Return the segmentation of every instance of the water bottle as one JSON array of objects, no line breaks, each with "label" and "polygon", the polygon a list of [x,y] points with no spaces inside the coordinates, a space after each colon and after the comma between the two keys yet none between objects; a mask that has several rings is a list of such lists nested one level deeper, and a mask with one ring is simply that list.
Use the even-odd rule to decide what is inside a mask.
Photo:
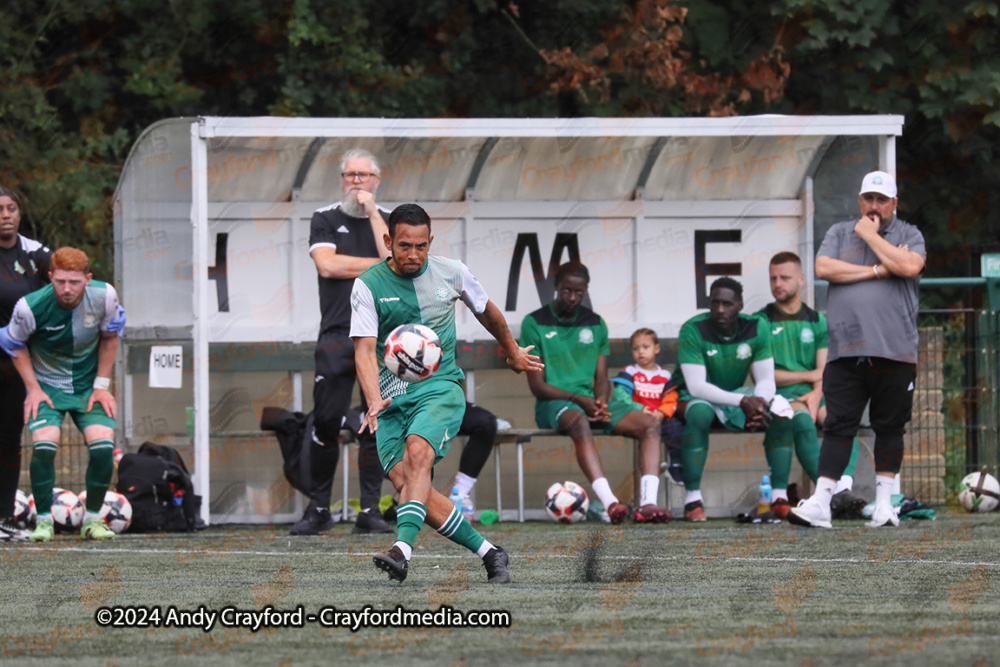
[{"label": "water bottle", "polygon": [[463,517],[471,523],[474,523],[474,516],[475,510],[471,495],[462,496],[460,510]]},{"label": "water bottle", "polygon": [[462,499],[459,493],[458,487],[456,485],[452,490],[449,499],[461,514],[462,508]]},{"label": "water bottle", "polygon": [[758,514],[763,514],[770,511],[771,505],[771,496],[772,488],[770,484],[768,475],[764,475],[759,488],[758,497]]}]

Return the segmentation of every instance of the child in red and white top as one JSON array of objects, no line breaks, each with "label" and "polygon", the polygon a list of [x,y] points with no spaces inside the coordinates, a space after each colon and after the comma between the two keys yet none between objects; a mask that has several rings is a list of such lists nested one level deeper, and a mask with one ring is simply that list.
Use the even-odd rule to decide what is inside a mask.
[{"label": "child in red and white top", "polygon": [[678,399],[678,394],[675,384],[671,380],[671,373],[657,364],[656,358],[660,351],[658,336],[651,328],[640,328],[634,332],[630,338],[630,343],[635,363],[622,370],[612,381],[623,386],[631,393],[633,401],[643,405],[643,412],[653,415],[661,422],[661,438],[667,449],[669,456],[668,474],[677,483],[683,483],[680,456],[680,441],[684,424],[675,416]]}]

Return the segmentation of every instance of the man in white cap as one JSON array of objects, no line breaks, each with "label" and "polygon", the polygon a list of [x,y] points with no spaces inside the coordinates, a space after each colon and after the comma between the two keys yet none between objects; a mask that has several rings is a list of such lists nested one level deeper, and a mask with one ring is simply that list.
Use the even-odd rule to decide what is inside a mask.
[{"label": "man in white cap", "polygon": [[878,170],[864,176],[859,196],[861,219],[835,224],[827,233],[816,256],[815,277],[829,281],[827,316],[829,331],[828,359],[823,378],[823,390],[828,409],[814,495],[789,512],[788,520],[798,525],[831,528],[830,503],[838,480],[847,465],[865,405],[870,401],[870,422],[875,433],[876,503],[870,527],[899,524],[890,500],[896,475],[902,463],[904,427],[911,417],[917,355],[918,282],[926,260],[924,237],[916,227],[896,218],[897,188],[893,176]]}]

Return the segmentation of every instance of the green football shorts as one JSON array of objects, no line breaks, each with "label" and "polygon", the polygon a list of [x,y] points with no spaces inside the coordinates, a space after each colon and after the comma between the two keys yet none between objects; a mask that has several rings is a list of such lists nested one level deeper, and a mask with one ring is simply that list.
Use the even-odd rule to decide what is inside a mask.
[{"label": "green football shorts", "polygon": [[[694,398],[683,388],[679,394],[679,402],[688,401],[687,409],[698,403],[703,403],[713,409],[719,422],[728,430],[736,432],[741,432],[745,431],[746,417],[742,409],[738,406],[720,405],[712,403],[703,399]],[[754,388],[743,386],[732,392],[746,396],[753,396]]]},{"label": "green football shorts", "polygon": [[[585,412],[582,408],[573,402],[560,400],[537,400],[536,405],[536,422],[539,428],[546,429],[559,429],[560,419],[565,412],[572,411]],[[608,404],[608,410],[610,414],[610,419],[609,423],[591,422],[592,430],[601,434],[608,435],[613,434],[615,428],[624,416],[636,409],[636,405],[630,400],[617,400],[614,393]]]},{"label": "green football shorts", "polygon": [[429,443],[436,452],[435,464],[446,455],[450,447],[451,439],[457,435],[464,417],[466,402],[465,393],[462,384],[449,380],[432,381],[410,384],[407,393],[394,397],[389,408],[378,417],[378,428],[376,435],[379,458],[386,473],[402,460],[405,452],[406,438],[410,435],[418,435]]},{"label": "green football shorts", "polygon": [[40,429],[52,426],[61,427],[64,419],[64,415],[68,413],[77,427],[82,433],[87,426],[94,425],[106,426],[115,429],[115,420],[108,416],[100,404],[95,403],[91,411],[86,413],[87,404],[90,397],[90,392],[83,394],[69,394],[45,384],[39,384],[52,401],[54,409],[43,403],[39,404],[37,418],[29,421],[28,426],[31,433]]}]

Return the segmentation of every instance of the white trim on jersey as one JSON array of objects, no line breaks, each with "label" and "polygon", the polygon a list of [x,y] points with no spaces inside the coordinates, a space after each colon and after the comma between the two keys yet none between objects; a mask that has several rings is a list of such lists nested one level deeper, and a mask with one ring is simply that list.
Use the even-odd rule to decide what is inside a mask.
[{"label": "white trim on jersey", "polygon": [[350,337],[354,338],[361,337],[378,337],[378,319],[373,296],[368,286],[361,280],[355,278],[351,296],[351,307],[352,311],[351,320]]},{"label": "white trim on jersey", "polygon": [[8,328],[8,332],[11,338],[19,342],[26,343],[32,334],[36,329],[37,325],[34,315],[25,298],[21,297],[16,303],[12,313],[10,322]]},{"label": "white trim on jersey", "polygon": [[464,263],[460,262],[462,267],[462,288],[461,299],[475,314],[482,314],[485,310],[489,298],[483,287]]},{"label": "white trim on jersey", "polygon": [[105,298],[105,316],[100,325],[100,330],[104,332],[108,332],[107,327],[111,320],[116,317],[119,304],[119,298],[115,289],[110,283],[107,283]]},{"label": "white trim on jersey", "polygon": [[311,253],[314,249],[322,247],[326,247],[331,248],[335,250],[338,246],[336,244],[329,242],[319,242],[309,247],[309,253]]}]

